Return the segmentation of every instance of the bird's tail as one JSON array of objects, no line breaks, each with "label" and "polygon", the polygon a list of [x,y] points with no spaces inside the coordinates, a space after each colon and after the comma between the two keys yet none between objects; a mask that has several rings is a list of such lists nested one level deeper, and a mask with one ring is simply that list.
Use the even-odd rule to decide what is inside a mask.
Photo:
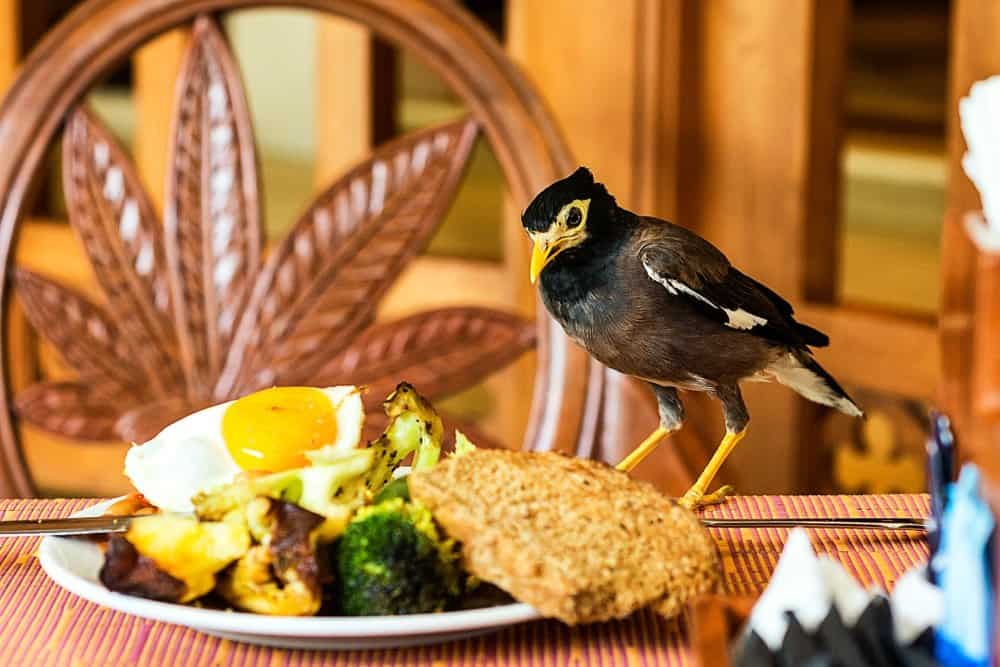
[{"label": "bird's tail", "polygon": [[820,331],[814,328],[799,322],[795,322],[796,330],[805,345],[816,347],[825,347],[829,345],[829,339],[827,335]]},{"label": "bird's tail", "polygon": [[812,356],[806,349],[796,349],[784,354],[767,369],[778,382],[791,388],[804,397],[814,402],[835,408],[851,416],[860,417],[864,415],[860,408],[839,384]]}]

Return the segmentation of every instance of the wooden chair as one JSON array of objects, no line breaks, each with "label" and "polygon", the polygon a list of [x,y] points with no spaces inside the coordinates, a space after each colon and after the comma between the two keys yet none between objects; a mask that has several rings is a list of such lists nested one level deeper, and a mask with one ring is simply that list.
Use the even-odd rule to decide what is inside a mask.
[{"label": "wooden chair", "polygon": [[[443,78],[471,112],[467,119],[408,135],[379,148],[322,192],[281,243],[267,254],[260,234],[260,204],[253,138],[238,69],[213,16],[218,12],[271,4],[257,0],[168,0],[154,5],[138,0],[90,0],[73,12],[32,52],[0,108],[0,260],[34,327],[54,344],[77,375],[69,380],[36,383],[14,396],[5,353],[0,393],[9,409],[0,411],[0,495],[29,496],[35,491],[21,448],[17,418],[57,433],[84,439],[142,439],[181,414],[269,384],[358,382],[372,385],[373,404],[403,374],[434,398],[464,388],[533,347],[538,350],[525,447],[594,455],[600,426],[647,421],[656,413],[603,415],[600,407],[609,403],[602,371],[545,316],[530,324],[516,316],[474,306],[433,310],[372,327],[376,307],[399,272],[417,253],[440,220],[459,181],[472,141],[481,132],[496,154],[518,211],[543,186],[574,166],[558,130],[536,94],[490,36],[455,4],[441,0],[303,0],[281,3],[349,18],[413,53]],[[192,27],[179,78],[164,197],[163,225],[127,155],[79,101],[94,82],[144,42],[179,27]],[[14,269],[14,251],[26,195],[47,148],[63,132],[63,172],[71,221],[89,257],[104,300],[96,301],[28,269]],[[525,261],[519,239],[507,257],[508,268],[523,281]],[[525,288],[511,306],[523,312],[532,303]],[[0,331],[0,348],[10,350],[10,328]],[[12,291],[0,294],[0,312],[7,313]]]}]

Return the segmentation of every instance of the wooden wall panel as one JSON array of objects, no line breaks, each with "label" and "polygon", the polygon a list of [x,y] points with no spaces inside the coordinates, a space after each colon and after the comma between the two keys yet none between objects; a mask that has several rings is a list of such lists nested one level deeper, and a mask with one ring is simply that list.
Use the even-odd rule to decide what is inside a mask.
[{"label": "wooden wall panel", "polygon": [[19,0],[0,0],[0,97],[12,81],[15,73],[19,57],[20,43],[20,37],[18,28],[19,18]]},{"label": "wooden wall panel", "polygon": [[[967,94],[973,82],[1000,73],[1000,50],[994,37],[1000,29],[1000,4],[990,0],[954,0],[952,12],[950,79],[947,125],[948,137],[948,162],[947,211],[942,242],[942,295],[940,327],[942,358],[941,400],[956,427],[964,455],[975,455],[997,440],[1000,434],[990,430],[984,422],[975,419],[971,411],[972,399],[973,334],[975,294],[976,253],[964,230],[963,217],[966,212],[980,209],[978,192],[962,170],[961,160],[966,148],[959,124],[958,101]],[[996,459],[991,454],[983,460]]]},{"label": "wooden wall panel", "polygon": [[[735,262],[794,301],[832,302],[835,293],[837,258],[834,251],[839,213],[839,104],[843,90],[848,0],[767,0],[751,3],[740,0],[580,2],[511,0],[510,48],[536,81],[562,125],[580,162],[592,166],[626,207],[670,218],[696,230],[720,246]],[[811,471],[824,465],[811,454],[820,449],[816,411],[781,387],[756,385],[746,388],[754,422],[746,442],[738,448],[722,477],[738,482],[742,491],[796,490],[809,486]],[[719,405],[702,397],[688,396],[689,427],[704,447],[713,445],[723,430]],[[683,465],[700,467],[697,446],[680,453]],[[661,461],[654,475],[667,474],[674,467]],[[807,252],[822,253],[816,261]]]},{"label": "wooden wall panel", "polygon": [[938,345],[938,333],[933,319],[916,317],[869,309],[813,304],[805,304],[798,310],[799,317],[828,334],[833,342],[830,348],[822,352],[823,364],[836,373],[838,380],[847,386],[873,388],[884,393],[927,401],[935,398],[941,379],[941,361]]},{"label": "wooden wall panel", "polygon": [[[626,208],[673,217],[676,199],[679,97],[675,94],[681,74],[681,18],[687,3],[652,0],[627,0],[611,3],[600,0],[554,0],[542,3],[531,0],[509,0],[508,46],[513,58],[520,63],[538,87],[560,125],[579,164],[587,165]],[[655,404],[648,390],[613,372],[606,375],[603,441],[598,455],[611,462],[621,459],[657,422]],[[703,445],[691,439],[693,431],[676,437],[641,465],[635,473],[677,494],[698,472],[686,463],[685,450],[695,449],[694,461],[707,457]],[[526,255],[527,247],[516,220],[511,220],[506,252]],[[525,279],[527,268],[522,260],[520,276],[513,276],[529,299],[534,296]]]},{"label": "wooden wall panel", "polygon": [[134,100],[136,120],[132,149],[138,170],[157,211],[162,213],[171,118],[174,108],[174,86],[189,34],[187,29],[177,29],[155,39],[135,52],[133,56],[134,76]]},{"label": "wooden wall panel", "polygon": [[641,0],[607,3],[596,0],[553,0],[543,3],[526,0],[510,0],[509,5],[508,45],[512,56],[522,64],[541,91],[559,122],[579,163],[588,166],[626,205],[630,203],[634,177],[632,146],[636,136],[635,118],[637,97],[636,49],[630,47],[635,42]]},{"label": "wooden wall panel", "polygon": [[[769,1],[754,3],[723,0],[697,4],[694,92],[688,90],[694,123],[682,148],[682,219],[724,249],[735,263],[794,302],[803,301],[811,275],[814,293],[831,298],[836,261],[831,252],[837,221],[838,148],[836,138],[843,63],[825,59],[843,57],[847,2]],[[820,449],[815,410],[781,387],[761,385],[745,388],[753,420],[748,439],[733,455],[733,468],[748,471],[753,489],[794,490],[810,486],[813,469],[818,468],[811,455]],[[828,256],[821,270],[810,272],[808,266],[817,252]]]},{"label": "wooden wall panel", "polygon": [[591,168],[624,205],[637,209],[656,209],[662,215],[673,216],[676,208],[681,96],[682,29],[692,3],[683,1],[631,0],[609,4],[600,0],[536,2],[529,0],[511,0],[509,4],[508,47],[513,57],[519,61],[542,92],[568,138],[578,162]]},{"label": "wooden wall panel", "polygon": [[373,124],[372,106],[373,94],[371,62],[372,42],[370,30],[346,19],[317,17],[316,99],[316,161],[314,169],[314,181],[318,187],[323,187],[369,153],[372,146]]}]

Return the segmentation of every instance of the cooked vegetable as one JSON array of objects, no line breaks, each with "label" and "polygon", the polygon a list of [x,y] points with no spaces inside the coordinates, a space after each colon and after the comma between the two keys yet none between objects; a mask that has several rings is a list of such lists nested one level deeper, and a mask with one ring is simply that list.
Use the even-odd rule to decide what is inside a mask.
[{"label": "cooked vegetable", "polygon": [[[215,587],[215,575],[235,560],[243,556],[250,547],[250,535],[241,517],[235,515],[218,522],[200,522],[191,517],[167,513],[160,513],[133,519],[123,538],[137,553],[133,555],[125,545],[113,541],[114,550],[109,549],[101,575],[102,582],[110,589],[156,599],[172,599],[179,602],[188,602],[209,593]],[[181,584],[182,590],[178,591],[174,585],[151,570],[150,565]]]},{"label": "cooked vegetable", "polygon": [[[402,498],[406,503],[411,500],[407,480],[408,474],[397,478],[388,483],[375,496],[372,501],[373,506],[388,500],[395,498]],[[455,431],[455,448],[450,456],[461,456],[477,448],[461,431]],[[438,462],[440,455],[440,446],[431,445],[429,449],[432,453],[422,459],[425,465],[421,468],[416,462],[412,469],[417,470],[432,468]],[[418,448],[418,460],[421,452]]]},{"label": "cooked vegetable", "polygon": [[[414,466],[432,467],[439,458],[443,434],[443,427],[440,418],[428,401],[418,394],[410,384],[403,382],[383,401],[383,408],[390,420],[382,436],[371,443],[369,447],[374,456],[373,467],[364,475],[364,486],[373,493],[377,493],[392,479],[392,475],[406,457],[415,452]],[[306,454],[315,465],[329,463],[331,454],[336,457],[336,452],[325,448]]]},{"label": "cooked vegetable", "polygon": [[371,468],[375,452],[369,448],[340,454],[323,465],[309,466],[256,477],[245,477],[204,494],[200,494],[192,500],[199,518],[212,520],[245,506],[255,497],[264,496],[277,500],[293,503],[323,517],[325,521],[318,535],[321,541],[330,542],[342,533],[353,513],[363,500],[358,494],[356,481]]},{"label": "cooked vegetable", "polygon": [[455,447],[452,456],[461,456],[476,449],[476,446],[461,432],[456,430],[455,435]]},{"label": "cooked vegetable", "polygon": [[[384,434],[365,448],[345,451],[331,446],[307,453],[310,466],[273,473],[245,473],[232,482],[192,498],[197,518],[162,513],[134,521],[125,536],[112,538],[100,578],[110,589],[165,601],[188,602],[214,589],[234,607],[256,613],[278,615],[312,615],[322,607],[324,585],[330,580],[328,556],[334,555],[339,578],[337,589],[345,613],[356,615],[415,613],[440,610],[454,600],[465,584],[454,543],[439,533],[427,508],[410,502],[407,478],[393,479],[395,471],[412,454],[414,471],[432,469],[441,457],[443,426],[434,409],[409,384],[401,383],[382,405],[390,420]],[[456,433],[456,455],[474,448],[460,433]],[[343,536],[333,548],[324,546]]]},{"label": "cooked vegetable", "polygon": [[186,593],[185,583],[161,570],[152,559],[140,554],[133,545],[122,536],[115,534],[110,537],[104,562],[99,574],[99,578],[102,584],[112,591],[155,600],[171,602],[179,602]]},{"label": "cooked vegetable", "polygon": [[195,497],[193,501],[197,515],[204,519],[216,519],[243,506],[258,495],[295,504],[326,518],[318,537],[324,542],[332,541],[342,533],[355,509],[363,505],[370,496],[379,492],[391,479],[393,473],[407,456],[416,451],[420,463],[427,467],[433,466],[439,456],[443,428],[440,419],[428,402],[408,384],[402,382],[383,404],[390,421],[384,434],[364,449],[348,451],[327,447],[306,454],[313,465],[256,477],[246,476],[234,482]]},{"label": "cooked vegetable", "polygon": [[393,421],[389,431],[396,427],[411,430],[413,420],[417,420],[418,440],[412,468],[416,470],[430,469],[439,461],[444,430],[441,419],[429,402],[425,399],[408,383],[401,383],[397,388],[385,401],[384,408],[387,414]]},{"label": "cooked vegetable", "polygon": [[429,511],[421,505],[405,503],[402,498],[395,498],[360,510],[335,547],[337,574],[335,581],[342,612],[348,615],[389,615],[440,611],[459,594],[462,575],[457,566],[457,550],[453,541],[443,538],[434,523]]},{"label": "cooked vegetable", "polygon": [[312,615],[318,612],[322,602],[322,584],[328,577],[317,552],[318,530],[324,522],[323,517],[290,503],[259,496],[246,505],[246,519],[250,532],[258,543],[220,577],[218,592],[237,608],[262,614],[279,615]]},{"label": "cooked vegetable", "polygon": [[377,505],[385,501],[395,498],[400,498],[405,502],[409,502],[410,498],[406,475],[395,479],[385,486],[382,489],[372,500],[372,505]]}]

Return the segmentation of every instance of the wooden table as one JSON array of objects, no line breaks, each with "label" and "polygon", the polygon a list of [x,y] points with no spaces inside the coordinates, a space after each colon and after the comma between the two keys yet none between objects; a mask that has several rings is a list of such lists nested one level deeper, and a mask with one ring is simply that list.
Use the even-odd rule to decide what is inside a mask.
[{"label": "wooden table", "polygon": [[[269,649],[213,638],[182,627],[138,619],[79,600],[49,581],[34,556],[38,538],[0,539],[0,665],[32,667],[46,665],[90,667],[128,665],[237,665],[241,666],[328,665],[574,665],[578,664],[678,666],[696,664],[687,644],[683,620],[666,622],[646,612],[623,621],[572,628],[553,622],[533,622],[489,636],[432,647],[385,651],[343,653]],[[818,529],[812,531],[814,547],[840,561],[865,584],[877,584],[888,590],[902,573],[927,559],[927,546],[917,534]],[[733,517],[926,516],[929,502],[925,496],[901,495],[893,496],[773,496],[739,497],[705,515]],[[753,595],[762,591],[778,558],[787,529],[748,529],[744,530],[713,530],[723,561],[727,591],[734,594]],[[0,514],[5,520],[64,516],[92,504],[95,500],[5,500],[0,500]]]}]

